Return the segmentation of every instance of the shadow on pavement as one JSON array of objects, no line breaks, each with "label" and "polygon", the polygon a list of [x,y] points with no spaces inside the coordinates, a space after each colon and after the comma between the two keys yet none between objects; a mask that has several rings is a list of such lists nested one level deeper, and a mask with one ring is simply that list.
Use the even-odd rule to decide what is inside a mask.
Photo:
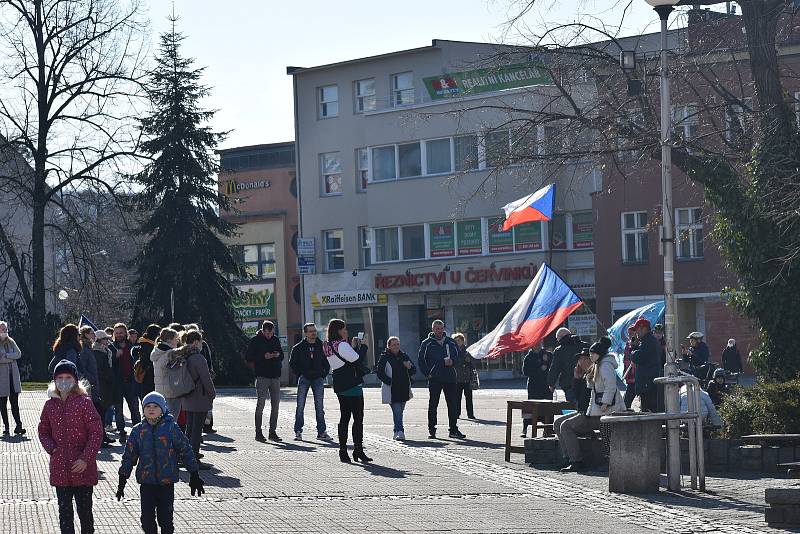
[{"label": "shadow on pavement", "polygon": [[443,440],[429,440],[425,441],[415,440],[410,440],[406,440],[401,442],[405,445],[416,448],[441,448],[446,446],[447,442]]},{"label": "shadow on pavement", "polygon": [[210,444],[206,442],[202,445],[202,450],[214,452],[219,453],[228,453],[233,452],[237,449],[234,447],[222,445]]},{"label": "shadow on pavement", "polygon": [[[209,471],[201,471],[200,475],[206,487],[235,488],[242,487],[241,480],[237,478],[223,475],[221,470],[213,466]],[[188,484],[189,480],[189,474],[182,469],[180,475],[181,480]]]},{"label": "shadow on pavement", "polygon": [[489,426],[505,426],[507,422],[498,420],[476,419],[466,419],[460,418],[460,420],[477,424]]},{"label": "shadow on pavement", "polygon": [[215,434],[204,434],[203,439],[204,443],[211,442],[219,442],[230,443],[234,442],[234,439],[217,433]]},{"label": "shadow on pavement", "polygon": [[354,465],[360,466],[366,471],[375,476],[398,479],[407,478],[410,473],[408,471],[396,469],[372,463],[366,463],[354,462]]}]

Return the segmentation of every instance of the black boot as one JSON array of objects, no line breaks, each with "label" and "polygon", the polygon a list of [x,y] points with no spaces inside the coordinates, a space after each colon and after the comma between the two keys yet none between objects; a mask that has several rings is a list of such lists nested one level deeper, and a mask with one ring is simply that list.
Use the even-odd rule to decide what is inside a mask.
[{"label": "black boot", "polygon": [[353,460],[364,462],[362,463],[367,463],[372,461],[372,458],[368,457],[365,453],[362,445],[354,445]]},{"label": "black boot", "polygon": [[346,445],[342,446],[340,446],[339,451],[339,457],[341,462],[346,463],[351,463],[351,460],[347,450]]}]

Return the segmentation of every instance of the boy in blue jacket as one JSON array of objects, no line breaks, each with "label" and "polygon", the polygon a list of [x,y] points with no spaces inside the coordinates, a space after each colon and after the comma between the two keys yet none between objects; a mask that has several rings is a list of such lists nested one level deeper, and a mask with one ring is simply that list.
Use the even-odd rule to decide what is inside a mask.
[{"label": "boy in blue jacket", "polygon": [[173,524],[174,484],[179,480],[178,455],[191,474],[189,483],[192,495],[200,496],[204,493],[203,482],[198,473],[198,465],[188,440],[168,411],[165,398],[159,392],[150,392],[142,401],[144,420],[133,427],[128,438],[119,472],[120,479],[116,496],[119,501],[124,495],[124,488],[135,464],[137,481],[140,485],[142,530],[147,534],[157,534],[156,518],[163,534],[173,534],[174,530]]}]

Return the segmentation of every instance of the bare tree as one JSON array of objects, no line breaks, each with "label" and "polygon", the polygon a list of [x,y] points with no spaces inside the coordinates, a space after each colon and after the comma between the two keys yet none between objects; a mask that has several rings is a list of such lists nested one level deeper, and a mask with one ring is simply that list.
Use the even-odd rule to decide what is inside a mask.
[{"label": "bare tree", "polygon": [[3,186],[14,190],[31,218],[30,243],[14,243],[8,236],[6,221],[0,221],[0,244],[18,282],[20,294],[30,317],[34,370],[41,372],[45,366],[47,294],[46,268],[50,261],[46,244],[47,234],[52,232],[52,239],[65,242],[73,253],[72,261],[82,262],[90,271],[95,268],[92,252],[81,246],[89,233],[98,229],[84,227],[65,202],[66,197],[86,187],[105,190],[113,196],[119,189],[118,178],[134,169],[139,134],[135,124],[142,91],[141,85],[147,53],[140,0],[0,0],[0,41],[5,59],[0,74],[4,78],[0,95],[0,121],[4,138],[2,152],[11,161],[20,155],[30,164],[27,172],[7,172],[2,177]]}]

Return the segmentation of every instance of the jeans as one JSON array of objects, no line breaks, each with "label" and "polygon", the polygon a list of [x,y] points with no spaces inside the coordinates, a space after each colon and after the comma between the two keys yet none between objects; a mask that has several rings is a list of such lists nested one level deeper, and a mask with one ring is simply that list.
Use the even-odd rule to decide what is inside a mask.
[{"label": "jeans", "polygon": [[140,485],[141,507],[141,526],[145,534],[158,534],[158,527],[160,527],[162,534],[174,534],[173,520],[174,504],[174,484],[165,485],[147,484]]},{"label": "jeans", "polygon": [[295,432],[301,432],[304,425],[304,412],[309,389],[311,389],[314,397],[314,404],[316,416],[316,426],[318,434],[326,433],[326,427],[324,407],[324,378],[308,379],[301,375],[298,380],[297,391],[297,404],[294,429]]},{"label": "jeans", "polygon": [[[17,425],[21,426],[21,421],[18,402],[19,394],[13,392],[10,396],[11,412],[14,420]],[[5,428],[9,429],[9,423],[7,409],[7,401],[10,397],[0,397],[0,416],[2,416],[2,421]]]},{"label": "jeans", "polygon": [[121,432],[125,430],[125,421],[123,409],[123,399],[127,405],[130,412],[132,425],[135,425],[141,422],[141,418],[139,408],[139,400],[134,387],[134,381],[121,383],[121,397],[114,406],[116,419],[117,430]]},{"label": "jeans", "polygon": [[199,453],[202,436],[203,427],[207,413],[207,411],[200,412],[186,412],[186,434],[189,439],[195,458],[199,459],[198,455]]},{"label": "jeans", "polygon": [[347,396],[337,395],[340,407],[340,419],[338,427],[339,446],[343,449],[347,447],[348,433],[348,429],[351,415],[353,419],[353,429],[352,427],[353,440],[355,447],[360,448],[363,446],[363,428],[364,406],[364,397],[360,395],[358,396]]},{"label": "jeans", "polygon": [[404,402],[400,402],[396,403],[391,403],[390,406],[392,411],[393,417],[394,432],[404,432],[404,428],[403,421],[404,410],[406,403]]},{"label": "jeans", "polygon": [[462,392],[464,398],[466,402],[466,410],[468,418],[474,418],[474,409],[473,402],[472,387],[470,383],[458,383],[459,391],[458,393],[459,397],[458,405],[459,409],[459,418],[461,415],[461,402]]},{"label": "jeans", "polygon": [[255,424],[257,436],[262,433],[262,427],[263,413],[267,397],[270,399],[271,405],[269,428],[270,433],[275,432],[279,413],[280,393],[280,378],[274,378],[258,377],[254,380],[257,392],[257,400],[255,416]]},{"label": "jeans", "polygon": [[93,486],[66,486],[62,487],[56,487],[59,515],[59,521],[61,534],[75,534],[73,511],[73,499],[74,499],[80,521],[81,529],[81,534],[91,534],[95,533],[92,505]]},{"label": "jeans", "polygon": [[167,408],[170,414],[172,414],[176,421],[179,417],[182,403],[181,398],[166,398]]},{"label": "jeans", "polygon": [[108,426],[113,424],[115,419],[115,408],[111,404],[105,412],[103,419],[104,426]]},{"label": "jeans", "polygon": [[442,383],[431,380],[429,383],[429,392],[430,394],[428,412],[428,425],[430,433],[435,433],[437,422],[437,411],[442,391],[444,392],[445,400],[447,407],[450,432],[458,431],[458,419],[460,408],[460,394],[459,385],[454,383]]}]

